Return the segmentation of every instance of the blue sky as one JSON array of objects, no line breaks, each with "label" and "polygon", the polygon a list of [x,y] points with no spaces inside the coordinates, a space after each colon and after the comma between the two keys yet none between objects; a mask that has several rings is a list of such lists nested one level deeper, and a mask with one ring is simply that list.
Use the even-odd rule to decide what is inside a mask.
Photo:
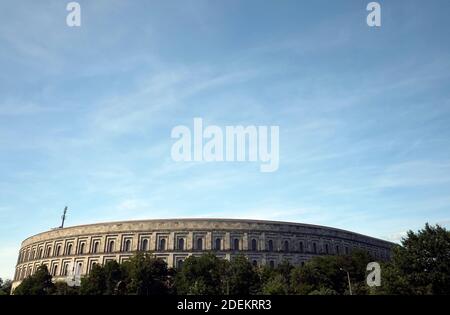
[{"label": "blue sky", "polygon": [[[332,226],[395,241],[408,229],[416,230],[428,222],[450,226],[450,29],[448,22],[450,3],[446,0],[421,1],[411,0],[382,1],[382,28],[369,28],[366,23],[366,1],[231,0],[159,1],[80,0],[82,11],[82,27],[67,28],[65,6],[70,1],[8,1],[0,3],[0,277],[12,278],[20,242],[28,236],[58,226],[62,209],[69,205],[68,225],[126,219],[193,217],[224,217],[292,221]],[[192,125],[194,117],[201,117],[207,125],[280,125],[280,169],[274,173],[260,173],[258,163],[176,163],[171,160],[171,129],[177,125]]]}]

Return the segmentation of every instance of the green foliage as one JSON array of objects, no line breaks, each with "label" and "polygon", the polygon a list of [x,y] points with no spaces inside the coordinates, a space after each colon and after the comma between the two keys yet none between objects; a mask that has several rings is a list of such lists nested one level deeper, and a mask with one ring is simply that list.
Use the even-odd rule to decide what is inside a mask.
[{"label": "green foliage", "polygon": [[426,223],[425,228],[415,233],[410,230],[402,241],[402,245],[395,248],[393,252],[393,259],[391,263],[383,266],[382,281],[382,287],[375,292],[381,294],[406,294],[423,295],[427,294],[440,295],[446,295],[450,294],[450,232],[438,225],[433,227]]},{"label": "green foliage", "polygon": [[12,281],[10,280],[3,281],[0,277],[0,295],[10,295],[12,285]]},{"label": "green foliage", "polygon": [[283,275],[278,273],[276,273],[264,283],[262,287],[262,294],[267,295],[284,295],[288,294],[289,290],[289,288]]},{"label": "green foliage", "polygon": [[79,295],[79,288],[77,287],[73,287],[69,286],[66,282],[61,281],[57,281],[55,284],[54,291],[53,289],[52,295]]},{"label": "green foliage", "polygon": [[227,277],[229,294],[234,295],[247,295],[254,294],[260,291],[260,279],[256,269],[249,261],[247,257],[243,255],[239,255],[231,261],[228,267]]},{"label": "green foliage", "polygon": [[125,276],[123,278],[126,285],[126,294],[143,295],[154,295],[167,294],[169,291],[168,278],[169,272],[166,263],[161,259],[155,258],[153,255],[139,253],[123,264]]},{"label": "green foliage", "polygon": [[105,271],[104,267],[103,267],[98,264],[94,264],[88,276],[81,279],[80,294],[85,295],[103,295],[106,291],[106,278]]},{"label": "green foliage", "polygon": [[120,265],[115,261],[109,261],[104,266],[94,265],[89,275],[81,280],[80,293],[84,295],[121,295],[125,294],[136,295],[145,295],[168,294],[168,273],[167,265],[163,260],[158,259],[151,255],[139,253],[126,262]]},{"label": "green foliage", "polygon": [[210,253],[200,256],[202,257],[191,256],[186,259],[181,270],[177,274],[175,280],[175,286],[178,294],[193,295],[217,295],[226,294],[229,289],[230,284],[226,272],[227,271],[229,262],[217,257],[214,254]]},{"label": "green foliage", "polygon": [[351,255],[345,256],[331,256],[315,257],[303,267],[297,267],[292,270],[291,275],[291,284],[290,289],[292,293],[302,295],[331,293],[334,294],[349,294],[347,274],[345,270],[349,272],[353,290],[357,294],[365,294],[365,285],[364,287],[366,266],[370,262],[370,258],[365,252],[359,251],[353,251]]},{"label": "green foliage", "polygon": [[50,275],[46,266],[43,265],[38,268],[34,274],[24,279],[20,285],[14,290],[14,295],[49,295],[54,292],[55,286],[52,281],[52,276]]}]

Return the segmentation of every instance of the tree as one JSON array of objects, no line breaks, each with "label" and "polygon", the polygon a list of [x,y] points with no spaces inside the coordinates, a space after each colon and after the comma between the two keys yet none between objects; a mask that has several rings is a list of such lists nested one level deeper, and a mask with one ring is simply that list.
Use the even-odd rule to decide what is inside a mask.
[{"label": "tree", "polygon": [[345,294],[349,293],[348,281],[346,271],[348,271],[351,279],[354,294],[366,294],[365,277],[367,264],[371,261],[370,256],[364,251],[354,250],[351,255],[343,256],[328,256],[316,257],[306,263],[304,267],[297,267],[292,270],[291,274],[290,289],[292,293],[304,295],[312,294],[323,294],[327,293],[334,294]]},{"label": "tree", "polygon": [[93,265],[89,275],[81,279],[80,294],[85,295],[103,295],[106,291],[106,277],[104,269],[100,264]]},{"label": "tree", "polygon": [[270,278],[263,284],[262,289],[262,294],[267,295],[287,295],[289,290],[289,288],[286,282],[286,280],[281,274],[277,273],[272,277]]},{"label": "tree", "polygon": [[79,288],[77,287],[73,287],[69,286],[66,282],[62,281],[58,281],[55,283],[55,287],[53,292],[52,295],[79,295]]},{"label": "tree", "polygon": [[126,291],[128,294],[143,295],[154,295],[169,294],[169,271],[167,267],[167,263],[163,260],[149,254],[139,253],[123,264],[124,272],[127,275],[123,278],[126,286]]},{"label": "tree", "polygon": [[125,275],[124,269],[117,261],[113,260],[107,262],[103,267],[105,286],[104,284],[105,289],[104,294],[107,295],[112,295],[119,294],[119,288],[121,280],[123,279]]},{"label": "tree", "polygon": [[177,272],[175,279],[176,290],[178,294],[193,295],[217,295],[226,294],[229,290],[230,283],[226,275],[229,262],[217,257],[213,253],[208,253],[199,257],[191,256],[186,259],[181,270]]},{"label": "tree", "polygon": [[20,285],[14,290],[14,295],[48,295],[53,293],[55,286],[52,281],[52,277],[48,271],[47,266],[41,265],[34,274],[24,279]]},{"label": "tree", "polygon": [[442,295],[446,295],[450,294],[450,232],[438,225],[434,226],[426,224],[424,229],[420,230],[416,233],[409,231],[406,237],[401,241],[402,246],[397,246],[393,251],[393,257],[392,262],[384,267],[382,275],[382,287],[375,291],[378,293],[385,294],[410,294],[421,295],[425,294]]},{"label": "tree", "polygon": [[249,261],[247,257],[243,255],[239,255],[233,259],[230,263],[228,267],[228,284],[229,294],[234,295],[248,295],[256,293],[260,290],[260,281],[259,276],[254,267]]},{"label": "tree", "polygon": [[11,290],[12,286],[12,281],[10,280],[3,281],[0,277],[0,295],[10,295]]}]

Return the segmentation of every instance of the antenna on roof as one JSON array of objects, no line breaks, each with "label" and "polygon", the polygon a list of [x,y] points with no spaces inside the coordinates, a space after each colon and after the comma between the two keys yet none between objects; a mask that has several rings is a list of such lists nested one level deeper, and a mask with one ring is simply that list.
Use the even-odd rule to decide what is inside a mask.
[{"label": "antenna on roof", "polygon": [[66,215],[68,209],[67,205],[64,209],[64,211],[62,217],[61,216],[62,221],[61,226],[58,228],[62,228],[60,229],[64,228],[64,226]]}]

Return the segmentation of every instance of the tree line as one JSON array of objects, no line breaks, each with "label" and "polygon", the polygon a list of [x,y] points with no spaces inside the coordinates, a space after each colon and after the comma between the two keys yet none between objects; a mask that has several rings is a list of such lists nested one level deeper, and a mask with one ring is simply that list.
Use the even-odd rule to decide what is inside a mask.
[{"label": "tree line", "polygon": [[450,294],[450,232],[439,226],[431,226],[427,224],[424,229],[415,233],[410,230],[400,244],[393,249],[391,261],[381,263],[381,287],[369,287],[366,283],[367,272],[366,267],[373,259],[366,251],[355,250],[350,255],[334,256],[321,256],[313,258],[302,266],[293,266],[286,260],[274,268],[266,266],[253,266],[244,255],[240,255],[229,261],[218,257],[211,253],[207,253],[201,256],[189,256],[179,269],[168,268],[166,262],[148,253],[138,253],[129,260],[120,264],[115,261],[110,261],[103,265],[94,265],[90,273],[82,279],[80,287],[70,287],[64,282],[53,282],[46,266],[42,266],[32,275],[26,278],[14,291],[14,295],[160,295],[167,294],[190,295],[346,295],[350,293],[347,272],[349,276],[353,294],[363,295],[376,294],[403,295]]}]

